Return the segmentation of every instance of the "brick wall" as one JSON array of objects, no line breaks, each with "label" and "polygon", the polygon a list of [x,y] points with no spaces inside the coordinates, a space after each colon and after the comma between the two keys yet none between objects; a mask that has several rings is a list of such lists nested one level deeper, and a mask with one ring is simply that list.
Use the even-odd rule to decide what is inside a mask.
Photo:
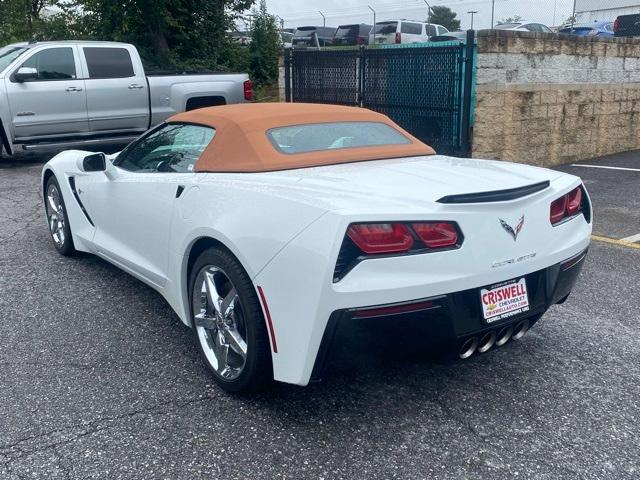
[{"label": "brick wall", "polygon": [[640,148],[640,39],[605,39],[536,33],[489,30],[478,32],[478,66],[472,155],[479,158],[493,158],[549,166]]}]

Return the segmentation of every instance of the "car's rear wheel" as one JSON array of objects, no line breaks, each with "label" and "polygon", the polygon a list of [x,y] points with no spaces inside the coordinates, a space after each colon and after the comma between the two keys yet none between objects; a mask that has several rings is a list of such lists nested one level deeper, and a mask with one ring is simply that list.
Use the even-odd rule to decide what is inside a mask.
[{"label": "car's rear wheel", "polygon": [[247,274],[236,258],[223,248],[210,248],[202,253],[195,262],[191,271],[189,286],[195,340],[202,357],[217,383],[226,391],[237,392],[254,390],[264,386],[273,379],[269,341],[262,311],[253,285]]},{"label": "car's rear wheel", "polygon": [[73,255],[75,251],[64,200],[58,183],[55,177],[51,176],[46,183],[45,192],[46,192],[45,201],[46,214],[52,240],[57,251],[61,254],[67,256]]}]

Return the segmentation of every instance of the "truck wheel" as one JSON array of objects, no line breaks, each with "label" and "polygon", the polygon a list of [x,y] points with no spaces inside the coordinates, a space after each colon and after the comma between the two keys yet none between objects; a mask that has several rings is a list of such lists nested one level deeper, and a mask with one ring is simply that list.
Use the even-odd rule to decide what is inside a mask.
[{"label": "truck wheel", "polygon": [[221,248],[213,247],[204,251],[197,259],[191,271],[189,282],[194,334],[198,349],[206,365],[219,386],[229,392],[241,392],[257,390],[271,382],[273,378],[269,338],[262,311],[254,286],[245,270],[231,253]]},{"label": "truck wheel", "polygon": [[72,256],[76,251],[74,246],[65,205],[59,185],[53,174],[48,180],[46,184],[45,208],[51,236],[55,247],[58,252],[65,256]]}]

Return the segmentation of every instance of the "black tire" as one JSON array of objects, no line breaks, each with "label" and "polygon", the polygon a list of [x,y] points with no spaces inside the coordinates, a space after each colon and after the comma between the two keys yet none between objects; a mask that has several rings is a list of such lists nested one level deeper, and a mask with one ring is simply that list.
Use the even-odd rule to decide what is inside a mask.
[{"label": "black tire", "polygon": [[[192,328],[196,345],[205,364],[219,386],[226,391],[235,393],[255,391],[263,388],[272,382],[273,375],[270,344],[265,321],[255,288],[248,275],[238,260],[224,248],[213,247],[204,251],[196,260],[190,272],[188,283],[189,299],[191,307]],[[204,272],[212,267],[219,269],[226,275],[235,288],[241,308],[244,338],[246,342],[246,356],[241,372],[237,378],[232,379],[224,378],[216,369],[207,357],[202,344],[202,339],[195,324],[194,318],[197,299],[193,299],[196,280],[200,281]],[[205,330],[212,333],[216,330]],[[197,288],[202,288],[199,282]]]},{"label": "black tire", "polygon": [[[76,253],[71,232],[69,221],[62,192],[56,178],[53,175],[47,180],[44,193],[44,197],[46,216],[49,227],[50,235],[55,248],[62,255],[67,256],[71,256]],[[56,212],[57,214],[62,216],[63,224],[62,230],[64,233],[64,237],[59,241],[57,240],[51,227],[51,221],[52,207],[49,200],[49,195],[53,188],[58,192],[59,198],[59,206],[60,212]]]}]

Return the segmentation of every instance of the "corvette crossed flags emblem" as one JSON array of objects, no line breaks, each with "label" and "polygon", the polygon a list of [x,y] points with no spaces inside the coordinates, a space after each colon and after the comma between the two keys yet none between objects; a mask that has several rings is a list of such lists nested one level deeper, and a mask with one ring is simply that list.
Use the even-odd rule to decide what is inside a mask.
[{"label": "corvette crossed flags emblem", "polygon": [[525,218],[523,214],[515,228],[515,229],[505,221],[503,219],[499,219],[501,225],[506,232],[510,234],[516,242],[517,238],[523,227]]}]

